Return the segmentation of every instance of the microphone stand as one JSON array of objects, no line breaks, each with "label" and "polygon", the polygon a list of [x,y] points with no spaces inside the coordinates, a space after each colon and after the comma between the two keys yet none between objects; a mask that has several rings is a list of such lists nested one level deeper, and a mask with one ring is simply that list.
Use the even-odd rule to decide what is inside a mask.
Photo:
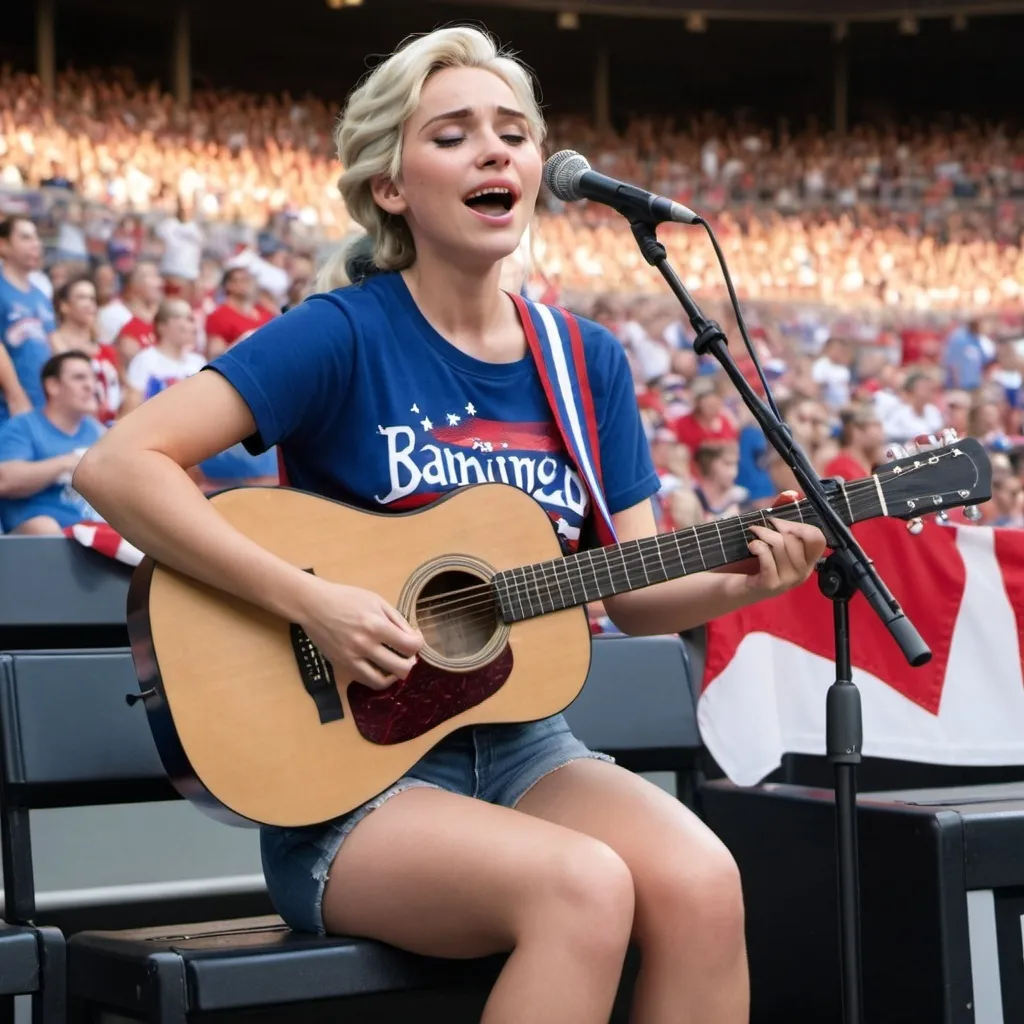
[{"label": "microphone stand", "polygon": [[[667,260],[666,251],[655,235],[656,223],[640,217],[629,222],[645,261],[658,269],[681,304],[696,334],[694,349],[698,355],[710,354],[720,363],[770,443],[793,472],[808,501],[817,514],[831,553],[817,564],[820,592],[832,601],[835,651],[835,678],[826,698],[826,754],[835,771],[836,830],[841,988],[844,1024],[862,1024],[862,980],[859,875],[856,803],[856,767],[860,763],[863,733],[860,696],[851,676],[849,600],[858,589],[888,629],[910,664],[916,667],[929,661],[931,652],[874,569],[872,563],[828,500],[828,491],[788,429],[753,389],[729,355],[726,338],[719,324],[706,319]],[[832,494],[839,486],[831,483]]]}]

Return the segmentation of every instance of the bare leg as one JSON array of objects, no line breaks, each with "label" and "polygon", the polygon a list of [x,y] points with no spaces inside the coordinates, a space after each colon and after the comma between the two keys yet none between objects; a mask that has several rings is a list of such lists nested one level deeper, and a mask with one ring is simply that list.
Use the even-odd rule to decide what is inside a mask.
[{"label": "bare leg", "polygon": [[10,531],[10,535],[58,535],[62,533],[62,529],[56,520],[50,516],[40,515],[26,520]]},{"label": "bare leg", "polygon": [[633,882],[623,860],[604,843],[535,817],[438,790],[418,788],[398,794],[359,823],[346,840],[333,864],[324,897],[323,916],[328,931],[373,938],[417,953],[449,957],[472,957],[513,950],[487,1002],[482,1024],[606,1024],[612,1008],[633,923]]},{"label": "bare leg", "polygon": [[600,839],[614,849],[628,865],[634,881],[636,906],[634,935],[640,947],[642,964],[636,988],[632,1019],[635,1024],[743,1024],[749,1020],[749,990],[741,888],[738,870],[728,851],[712,832],[679,802],[649,782],[617,766],[595,760],[578,760],[542,779],[520,801],[518,809]]}]

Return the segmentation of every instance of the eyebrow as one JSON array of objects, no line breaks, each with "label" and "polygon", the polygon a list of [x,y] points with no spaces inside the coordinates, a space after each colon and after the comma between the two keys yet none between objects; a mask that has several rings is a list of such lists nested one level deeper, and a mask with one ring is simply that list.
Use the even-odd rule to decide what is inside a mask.
[{"label": "eyebrow", "polygon": [[[470,107],[464,107],[437,115],[428,120],[421,129],[421,132],[434,123],[439,121],[462,120],[472,117],[476,111]],[[499,105],[495,110],[499,115],[526,121],[526,115],[521,111]]]}]

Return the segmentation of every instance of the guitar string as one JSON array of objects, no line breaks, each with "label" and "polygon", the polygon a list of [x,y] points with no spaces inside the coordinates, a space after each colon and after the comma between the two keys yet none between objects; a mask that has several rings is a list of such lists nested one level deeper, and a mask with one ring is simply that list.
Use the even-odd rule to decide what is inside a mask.
[{"label": "guitar string", "polygon": [[[628,587],[632,570],[639,565],[647,576],[647,561],[654,552],[644,552],[641,544],[653,542],[663,566],[666,553],[671,561],[680,560],[684,567],[687,557],[695,552],[702,557],[700,537],[702,532],[722,544],[727,539],[732,542],[748,532],[746,527],[763,521],[767,515],[792,521],[793,513],[797,514],[797,521],[805,521],[800,506],[808,506],[808,501],[804,500],[735,517],[727,526],[721,521],[701,525],[678,536],[671,533],[637,540],[639,556],[622,554],[615,569],[607,558],[609,576],[614,584],[614,571],[624,572]],[[422,603],[430,606],[422,621],[428,623],[456,611],[464,612],[479,607],[489,612],[495,608],[497,601],[492,581],[427,599]],[[514,596],[522,603],[524,595],[533,612],[533,595],[537,597],[543,612],[543,597],[539,587],[545,587],[550,598],[554,593],[552,582],[563,599],[562,586],[557,571],[560,560],[545,564],[540,575],[534,570],[533,577],[506,587],[509,601]],[[846,484],[846,498],[851,508],[861,511],[873,506],[876,502],[856,500],[866,494],[877,496],[875,479],[883,480],[898,475],[893,471]],[[586,580],[580,580],[585,600],[577,603],[572,587],[573,582],[566,569],[566,581],[573,599],[569,607],[586,602]],[[662,539],[675,536],[677,553],[661,550]],[[455,595],[489,591],[481,600],[467,601],[465,597],[452,600]],[[903,476],[927,467],[928,462],[900,469]],[[591,558],[590,570],[596,586],[599,579]],[[952,451],[935,456],[939,458],[952,456]],[[685,554],[683,547],[690,548]]]},{"label": "guitar string", "polygon": [[[684,542],[695,541],[701,533],[706,533],[716,541],[720,534],[727,540],[732,540],[747,532],[746,525],[764,525],[764,516],[759,513],[746,513],[727,521],[718,521],[719,529],[715,529],[715,523],[700,524],[695,527],[678,531],[682,536],[678,539]],[[420,605],[446,604],[450,598],[467,593],[493,589],[493,581],[451,591],[432,597],[424,598]],[[797,516],[793,521],[806,521],[797,506],[807,505],[810,510],[808,502],[804,500],[764,510],[766,516],[787,519],[792,515]],[[675,533],[664,533],[652,537],[640,538],[641,543],[659,540],[662,544],[669,538],[673,537]],[[869,502],[863,505],[858,503],[858,508],[868,508],[873,503]],[[553,560],[556,566],[561,562],[557,558]],[[737,520],[745,521],[737,526]],[[875,493],[873,486],[870,493]],[[634,557],[622,555],[623,558]]]},{"label": "guitar string", "polygon": [[[747,525],[765,525],[765,519],[773,517],[794,521],[807,521],[802,506],[807,506],[813,516],[813,511],[805,500],[753,513],[746,513],[729,523],[725,522],[702,524],[695,528],[674,533],[661,534],[641,539],[637,542],[626,542],[666,547],[668,538],[676,537],[675,545],[680,554],[683,547],[689,547],[689,553],[701,553],[701,533],[708,535],[707,539],[717,544],[720,538],[730,543],[748,534]],[[420,606],[426,606],[435,611],[448,606],[462,605],[465,599],[459,595],[487,591],[492,595],[494,586],[492,581],[424,599]],[[542,574],[508,588],[510,594],[515,596],[533,592],[537,583],[553,583],[560,585],[557,571],[562,560],[556,559],[543,564]],[[618,569],[627,572],[645,563],[647,558],[624,554],[616,559]],[[850,496],[852,505],[860,512],[873,506],[875,502],[858,500],[863,496],[853,492]],[[872,484],[869,488],[858,488],[876,495],[872,481],[857,481]],[[658,554],[669,558],[678,557],[670,550]],[[647,559],[654,553],[648,551]]]},{"label": "guitar string", "polygon": [[[418,621],[428,623],[455,613],[461,613],[477,607],[493,609],[497,602],[493,584],[484,584],[448,593],[422,602],[421,606],[430,604],[426,614],[418,617]],[[572,581],[567,572],[564,582],[558,575],[559,560],[555,560],[553,564],[545,564],[540,574],[534,572],[532,577],[508,588],[511,596],[519,597],[535,595],[540,598],[539,588],[545,587],[551,596],[557,587],[559,596],[563,596],[563,587],[568,586],[573,597],[572,605],[586,602],[586,573],[592,574],[596,585],[598,578],[597,568],[593,563],[587,567],[580,565],[576,572],[577,578],[584,577],[578,585],[584,593],[584,602],[576,602]],[[702,556],[699,538],[692,532],[676,539],[677,552],[658,550],[658,557],[664,567],[666,557],[671,564],[681,563],[684,568],[691,555]],[[614,563],[609,559],[606,571],[613,582],[616,573],[622,573],[629,585],[631,572],[639,566],[646,572],[646,565],[654,551],[649,551],[644,555],[623,555]],[[717,544],[721,533],[722,541],[731,543],[748,532],[734,526],[730,529],[706,531],[711,534],[712,542]],[[793,515],[796,504],[764,511],[773,516],[796,522],[807,520],[801,515]],[[857,512],[872,507],[874,503],[851,499],[851,505]],[[655,537],[641,538],[639,543],[659,542],[673,534],[662,534]],[[480,599],[471,600],[464,596],[447,600],[456,594],[466,595],[471,592],[479,593]],[[761,525],[752,519],[750,525]]]}]

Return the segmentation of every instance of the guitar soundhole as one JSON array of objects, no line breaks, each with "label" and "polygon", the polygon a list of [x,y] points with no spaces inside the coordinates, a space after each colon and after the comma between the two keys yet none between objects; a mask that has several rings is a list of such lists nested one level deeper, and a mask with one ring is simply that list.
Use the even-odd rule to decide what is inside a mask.
[{"label": "guitar soundhole", "polygon": [[455,662],[472,658],[483,650],[492,639],[499,625],[499,613],[491,586],[478,576],[461,570],[445,570],[432,577],[419,592],[415,605],[415,622],[423,635],[425,643],[443,662]]}]

